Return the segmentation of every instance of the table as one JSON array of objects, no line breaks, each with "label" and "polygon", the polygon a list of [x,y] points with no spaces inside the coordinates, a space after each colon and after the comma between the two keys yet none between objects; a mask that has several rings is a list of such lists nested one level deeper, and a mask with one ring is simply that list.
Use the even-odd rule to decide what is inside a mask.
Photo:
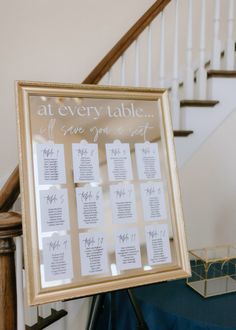
[{"label": "table", "polygon": [[[150,330],[236,330],[236,293],[233,293],[207,298],[202,297],[185,284],[185,280],[173,281],[150,285],[132,289],[135,295],[143,312],[145,320]],[[136,330],[136,318],[128,297],[126,290],[116,291],[113,297],[115,297],[115,308],[116,330]],[[111,294],[107,294],[105,299],[104,312],[101,313],[97,324],[97,329],[102,330],[111,329]]]}]

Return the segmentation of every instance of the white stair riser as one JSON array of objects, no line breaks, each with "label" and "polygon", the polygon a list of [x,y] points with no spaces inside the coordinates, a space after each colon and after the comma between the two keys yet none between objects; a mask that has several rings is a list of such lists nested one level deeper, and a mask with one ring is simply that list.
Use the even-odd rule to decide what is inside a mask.
[{"label": "white stair riser", "polygon": [[204,142],[236,107],[236,78],[210,78],[208,81],[208,87],[210,99],[220,101],[215,107],[187,107],[181,108],[181,121],[183,129],[193,130],[194,134],[185,139],[181,138],[175,139],[178,166],[180,167],[184,165],[184,164]]}]

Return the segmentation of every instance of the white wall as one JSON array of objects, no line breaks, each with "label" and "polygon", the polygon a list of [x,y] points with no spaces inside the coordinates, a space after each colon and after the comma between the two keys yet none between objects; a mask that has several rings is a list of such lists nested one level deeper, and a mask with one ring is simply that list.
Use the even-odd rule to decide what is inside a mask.
[{"label": "white wall", "polygon": [[236,215],[236,154],[235,150],[236,132],[236,110],[234,110],[193,156],[180,170],[180,177],[186,227],[189,249],[225,244],[235,243]]},{"label": "white wall", "polygon": [[0,61],[0,152],[1,156],[0,167],[0,187],[18,162],[14,86],[14,80],[24,80],[80,83],[94,67],[120,38],[154,2],[154,0],[102,0],[96,1],[88,0],[84,1],[80,0],[42,0],[38,1],[26,0],[16,1],[12,0],[6,1],[0,0],[1,9],[0,14],[0,46],[1,50]]}]

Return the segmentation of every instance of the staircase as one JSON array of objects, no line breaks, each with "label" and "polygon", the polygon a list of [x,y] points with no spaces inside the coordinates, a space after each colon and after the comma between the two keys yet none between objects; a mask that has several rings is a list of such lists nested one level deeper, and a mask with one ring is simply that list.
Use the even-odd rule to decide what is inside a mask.
[{"label": "staircase", "polygon": [[[157,1],[152,7],[127,33],[113,48],[87,77],[83,83],[96,83],[108,85],[159,87],[168,89],[170,98],[174,131],[174,135],[181,138],[176,138],[176,147],[178,164],[180,168],[185,164],[208,137],[230,113],[234,109],[236,100],[232,91],[236,82],[236,71],[234,71],[235,61],[234,37],[233,32],[235,28],[235,5],[234,0],[224,2],[219,0],[213,1],[175,0],[173,1]],[[196,30],[196,21],[200,22],[200,34]],[[171,21],[171,28],[165,23]],[[209,43],[209,30],[212,36]],[[225,15],[225,21],[221,18]],[[189,137],[183,140],[182,137]]]},{"label": "staircase", "polygon": [[[235,0],[158,0],[153,5],[111,50],[87,77],[82,83],[112,85],[158,87],[168,89],[172,115],[178,163],[180,170],[189,162],[196,153],[236,108],[236,74],[234,61],[235,57]],[[14,250],[13,236],[17,236],[21,234],[19,215],[9,212],[19,195],[19,173],[17,167],[0,192],[0,243],[4,247],[9,243],[9,249],[0,249],[0,259],[8,257],[8,267],[13,267],[12,258]],[[0,315],[5,327],[1,329],[15,329],[16,318],[7,318],[6,315],[16,315],[16,306],[6,304],[7,297],[2,295],[0,299],[0,303],[9,309]],[[15,300],[14,279],[13,284],[10,288],[11,301]],[[21,279],[18,278],[18,298],[22,292]],[[15,272],[21,273],[21,262]],[[18,238],[18,258],[19,260],[20,243]],[[6,287],[9,278],[4,277]],[[47,311],[41,313],[47,318]],[[183,199],[185,199],[186,189],[184,189]],[[191,218],[187,223],[191,227]],[[56,328],[56,323],[49,328]],[[18,315],[23,314],[21,309]],[[198,26],[195,22],[200,22]],[[20,325],[17,330],[21,330]]]}]

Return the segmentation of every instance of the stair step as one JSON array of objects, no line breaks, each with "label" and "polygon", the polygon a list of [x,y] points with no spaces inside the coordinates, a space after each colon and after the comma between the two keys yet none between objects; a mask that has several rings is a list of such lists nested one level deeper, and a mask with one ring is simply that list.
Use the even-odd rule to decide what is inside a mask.
[{"label": "stair step", "polygon": [[234,70],[209,70],[207,73],[207,78],[217,77],[230,78],[236,78],[236,71]]},{"label": "stair step", "polygon": [[219,103],[219,101],[215,100],[181,100],[180,103],[180,107],[212,107]]},{"label": "stair step", "polygon": [[186,137],[194,133],[193,132],[192,130],[175,130],[173,131],[174,133],[174,137]]}]

